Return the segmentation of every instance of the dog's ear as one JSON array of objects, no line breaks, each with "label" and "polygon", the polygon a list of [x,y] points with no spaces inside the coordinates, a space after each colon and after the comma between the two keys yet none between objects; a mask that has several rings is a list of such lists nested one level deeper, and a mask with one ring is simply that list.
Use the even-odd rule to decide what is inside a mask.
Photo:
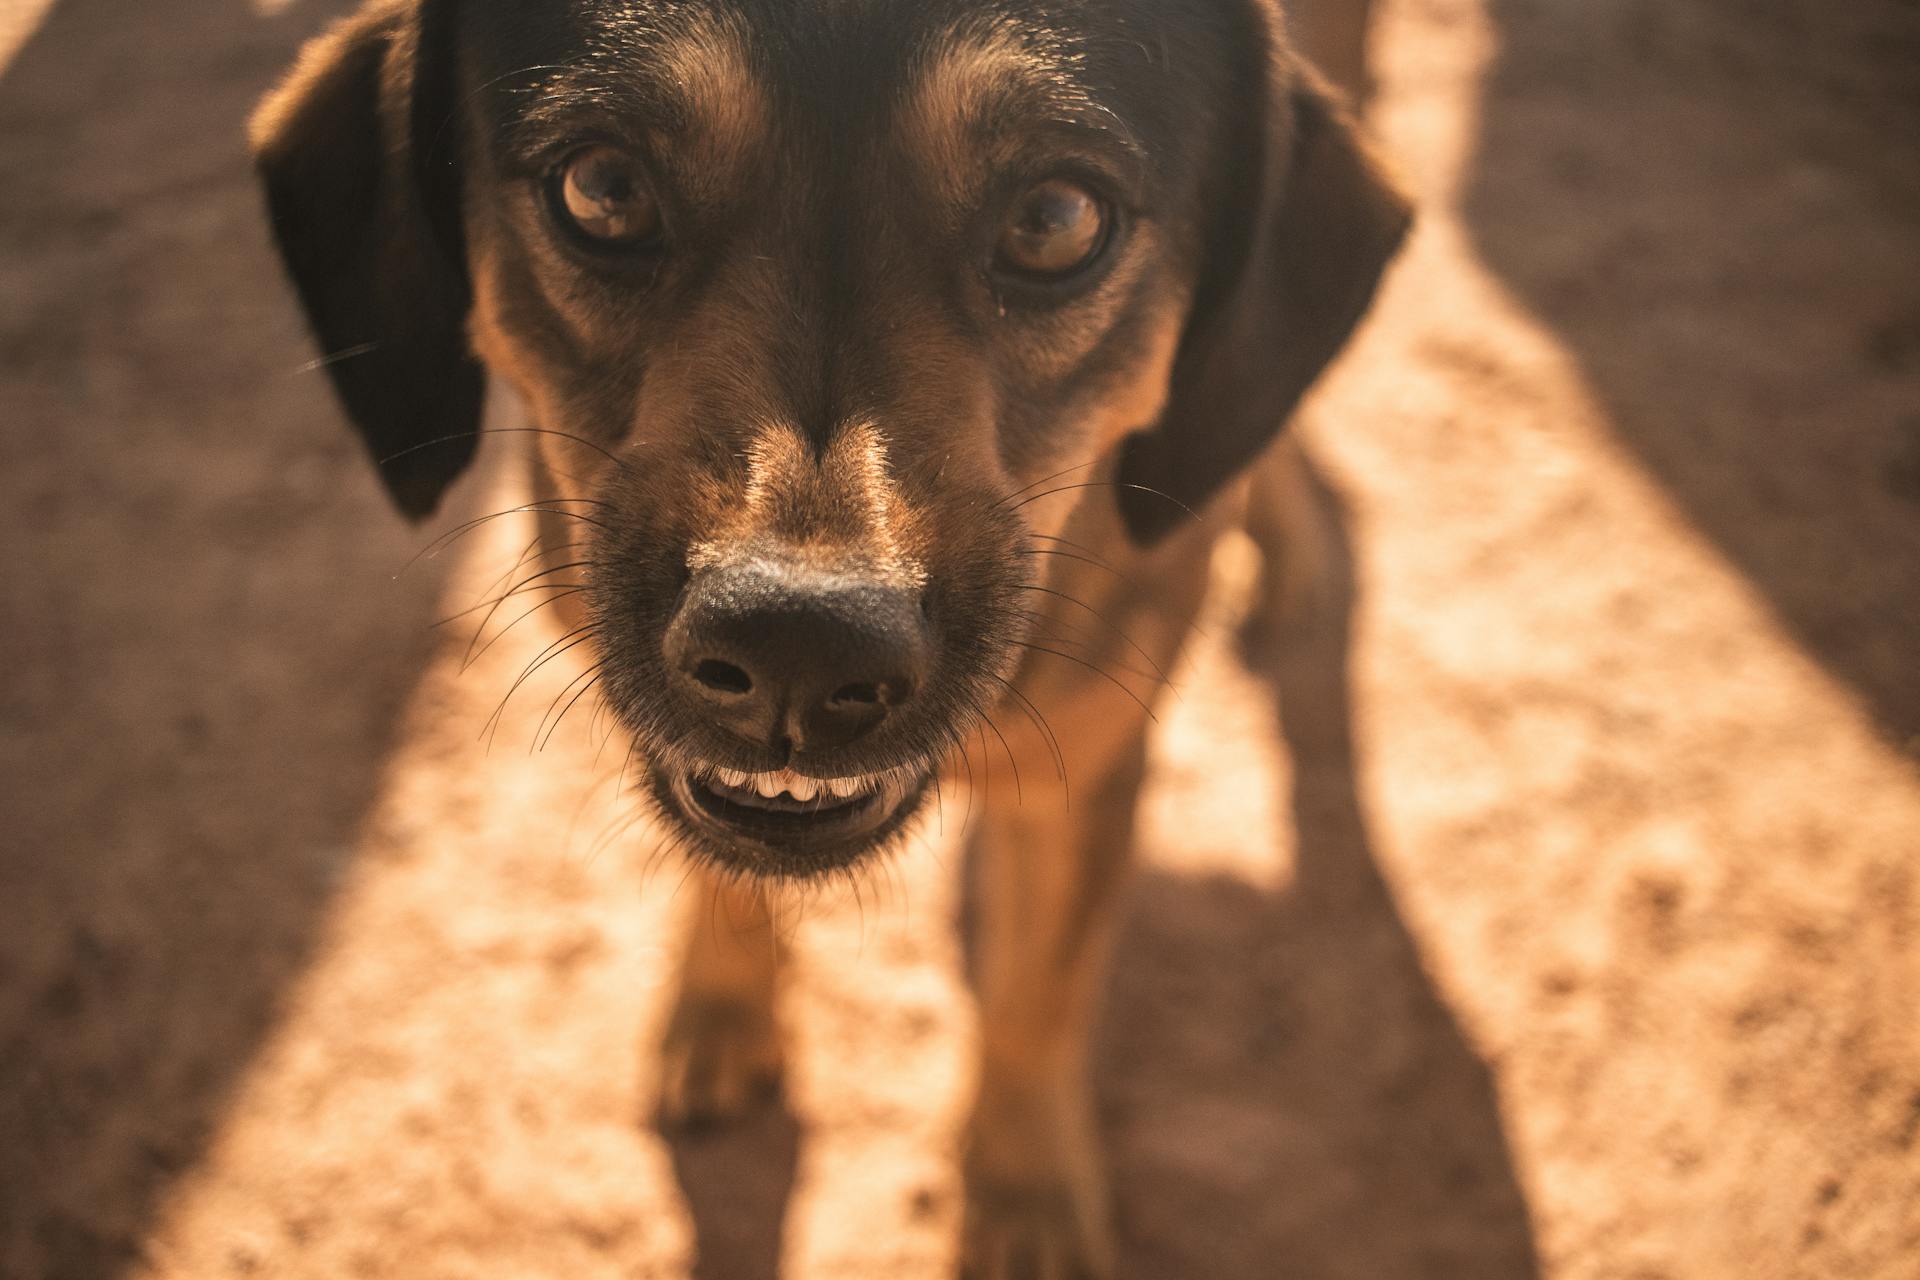
[{"label": "dog's ear", "polygon": [[1262,56],[1258,82],[1265,82],[1264,109],[1251,112],[1225,156],[1235,170],[1221,185],[1217,215],[1207,232],[1193,306],[1174,364],[1167,404],[1157,425],[1128,439],[1119,462],[1120,502],[1129,533],[1139,544],[1152,546],[1216,493],[1275,437],[1302,396],[1340,349],[1367,308],[1381,274],[1402,241],[1411,217],[1409,205],[1368,154],[1344,111],[1314,75],[1277,51]]},{"label": "dog's ear", "polygon": [[435,0],[377,0],[308,45],[284,84],[264,101],[251,123],[251,139],[277,243],[320,345],[324,365],[397,506],[414,520],[427,516],[475,454],[485,381],[465,336],[470,289],[464,265],[460,206],[460,136],[452,112],[452,53]]}]

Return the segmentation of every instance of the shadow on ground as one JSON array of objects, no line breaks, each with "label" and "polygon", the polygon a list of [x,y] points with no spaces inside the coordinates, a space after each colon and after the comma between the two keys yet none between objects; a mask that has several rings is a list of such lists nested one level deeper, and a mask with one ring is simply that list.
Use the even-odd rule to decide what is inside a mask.
[{"label": "shadow on ground", "polygon": [[801,1132],[793,1115],[782,1104],[765,1108],[748,1118],[720,1127],[668,1133],[676,1179],[686,1200],[695,1231],[696,1262],[692,1280],[777,1280],[785,1213],[795,1180]]},{"label": "shadow on ground", "polygon": [[1642,0],[1581,6],[1537,0],[1492,0],[1489,10],[1501,47],[1483,82],[1481,134],[1463,208],[1477,251],[1576,357],[1622,442],[1688,518],[1757,589],[1807,653],[1855,691],[1890,743],[1906,746],[1920,734],[1920,671],[1912,639],[1920,618],[1920,236],[1920,8],[1903,0],[1745,5],[1746,20],[1731,21],[1719,0]]},{"label": "shadow on ground", "polygon": [[1293,1275],[1325,1280],[1529,1280],[1539,1272],[1528,1209],[1516,1177],[1490,1070],[1467,1042],[1432,982],[1380,872],[1357,784],[1347,663],[1355,586],[1338,500],[1316,480],[1334,532],[1332,584],[1318,626],[1258,660],[1271,677],[1294,770],[1291,816],[1299,834],[1296,877],[1278,896],[1235,878],[1149,874],[1135,895],[1136,911],[1120,943],[1106,1037],[1102,1097],[1115,1157],[1128,1274],[1143,1278],[1237,1280]]},{"label": "shadow on ground", "polygon": [[305,5],[269,20],[241,0],[66,0],[0,75],[0,383],[0,541],[10,550],[0,592],[0,811],[7,815],[0,895],[0,1275],[104,1280],[136,1262],[170,1180],[195,1162],[305,960],[376,788],[398,717],[426,654],[436,581],[430,569],[391,582],[415,542],[387,510],[317,376],[300,367],[313,356],[269,248],[241,138],[246,111],[332,6]]}]

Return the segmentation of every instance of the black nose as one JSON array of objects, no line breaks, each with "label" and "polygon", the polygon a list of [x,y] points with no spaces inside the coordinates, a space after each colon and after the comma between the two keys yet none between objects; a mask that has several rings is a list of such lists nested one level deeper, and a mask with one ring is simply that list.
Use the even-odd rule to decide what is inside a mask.
[{"label": "black nose", "polygon": [[919,591],[858,574],[828,572],[779,561],[755,560],[698,572],[689,584],[664,639],[669,668],[682,693],[729,733],[757,746],[819,751],[844,746],[870,732],[917,693],[925,678],[929,645]]}]

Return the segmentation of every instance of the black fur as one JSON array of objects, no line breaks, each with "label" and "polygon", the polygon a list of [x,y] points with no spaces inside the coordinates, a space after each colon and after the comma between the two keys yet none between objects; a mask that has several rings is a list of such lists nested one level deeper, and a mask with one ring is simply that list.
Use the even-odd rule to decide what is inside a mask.
[{"label": "black fur", "polygon": [[1371,172],[1333,102],[1313,83],[1289,88],[1277,52],[1255,60],[1243,90],[1254,109],[1233,150],[1244,158],[1244,168],[1233,176],[1207,239],[1207,255],[1161,423],[1127,441],[1119,470],[1121,507],[1130,532],[1141,543],[1156,543],[1257,457],[1281,430],[1298,402],[1341,348],[1368,307],[1380,276],[1404,237],[1411,216],[1405,204]]},{"label": "black fur", "polygon": [[335,56],[302,66],[256,152],[275,236],[320,345],[324,366],[399,509],[416,520],[433,513],[447,487],[474,457],[485,385],[484,371],[468,349],[464,319],[470,302],[459,230],[459,136],[445,45],[446,6],[387,4],[349,20],[334,32]]}]

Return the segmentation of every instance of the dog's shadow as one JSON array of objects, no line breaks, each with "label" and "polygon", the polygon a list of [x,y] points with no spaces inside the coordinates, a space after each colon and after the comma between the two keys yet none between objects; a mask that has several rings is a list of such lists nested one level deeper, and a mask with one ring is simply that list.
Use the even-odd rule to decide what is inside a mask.
[{"label": "dog's shadow", "polygon": [[1492,1078],[1437,992],[1379,869],[1357,782],[1347,670],[1355,582],[1338,500],[1314,477],[1332,535],[1330,579],[1314,626],[1254,662],[1270,678],[1294,767],[1290,818],[1297,826],[1297,875],[1277,896],[1232,877],[1145,873],[1118,949],[1103,1046],[1100,1096],[1113,1159],[1125,1275],[1158,1280],[1310,1276],[1315,1278],[1524,1280],[1539,1273],[1531,1226],[1504,1135]]},{"label": "dog's shadow", "polygon": [[725,1126],[670,1130],[665,1133],[676,1177],[694,1225],[696,1258],[691,1280],[774,1280],[778,1276],[784,1218],[795,1180],[801,1131],[798,1121],[782,1102]]}]

